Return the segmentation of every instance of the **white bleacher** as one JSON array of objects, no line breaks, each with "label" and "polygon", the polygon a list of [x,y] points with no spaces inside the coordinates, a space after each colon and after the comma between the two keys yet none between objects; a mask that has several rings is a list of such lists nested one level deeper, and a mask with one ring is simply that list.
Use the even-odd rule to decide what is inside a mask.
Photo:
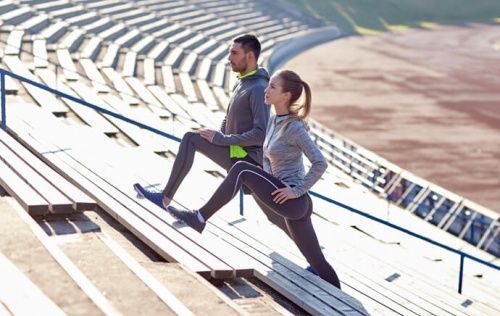
[{"label": "white bleacher", "polygon": [[144,15],[128,20],[124,21],[124,22],[127,26],[132,27],[138,28],[151,23],[154,21],[156,21],[158,17],[155,14],[151,13],[149,14]]},{"label": "white bleacher", "polygon": [[212,60],[211,60],[208,58],[203,58],[199,64],[198,69],[196,75],[196,77],[200,79],[205,81],[208,80],[210,73],[212,65]]},{"label": "white bleacher", "polygon": [[157,21],[143,26],[139,27],[139,30],[143,33],[153,33],[158,31],[162,29],[171,25],[171,22],[164,18],[158,18]]},{"label": "white bleacher", "polygon": [[187,73],[179,72],[179,77],[183,91],[186,96],[188,101],[190,102],[194,102],[198,101],[198,98],[193,84],[190,75]]},{"label": "white bleacher", "polygon": [[206,54],[210,51],[214,50],[216,48],[221,44],[212,38],[208,38],[210,39],[205,39],[205,42],[192,50],[192,51],[201,56]]},{"label": "white bleacher", "polygon": [[165,91],[169,93],[173,93],[176,92],[176,88],[172,67],[165,65],[161,67],[161,71],[163,82],[164,88],[165,86]]},{"label": "white bleacher", "polygon": [[58,41],[66,32],[68,25],[65,21],[60,21],[53,24],[52,24],[47,28],[43,30],[40,34],[41,37],[46,39],[48,44],[49,43],[54,43]]},{"label": "white bleacher", "polygon": [[111,27],[104,30],[100,32],[98,32],[98,35],[107,41],[111,41],[115,40],[123,35],[126,35],[128,30],[126,25],[122,23],[117,23]]},{"label": "white bleacher", "polygon": [[215,36],[215,37],[218,41],[223,42],[228,41],[235,37],[244,33],[245,31],[245,29],[240,27],[232,29],[231,29],[228,31]]},{"label": "white bleacher", "polygon": [[155,64],[155,60],[150,58],[146,58],[143,62],[144,79],[144,83],[146,86],[149,85],[155,85],[156,83]]},{"label": "white bleacher", "polygon": [[192,75],[195,69],[196,64],[198,57],[198,55],[193,52],[189,52],[182,61],[180,65],[179,70],[180,72],[184,72],[189,74]]},{"label": "white bleacher", "polygon": [[93,61],[95,61],[98,55],[102,45],[102,39],[99,37],[93,37],[89,39],[89,40],[83,48],[81,52],[79,57],[81,58],[85,58],[90,59]]},{"label": "white bleacher", "polygon": [[112,43],[107,46],[106,52],[101,63],[100,62],[101,67],[108,67],[115,68],[118,60],[118,56],[120,48],[118,45]]},{"label": "white bleacher", "polygon": [[155,45],[149,52],[146,57],[156,60],[155,61],[163,60],[170,48],[170,44],[167,40],[163,40]]},{"label": "white bleacher", "polygon": [[73,61],[72,57],[70,53],[67,49],[57,49],[56,51],[57,59],[65,77],[67,81],[76,81],[82,78],[80,76],[77,72],[77,69]]},{"label": "white bleacher", "polygon": [[189,39],[178,44],[180,46],[187,50],[192,50],[198,47],[204,43],[205,43],[207,37],[201,34],[196,34],[196,35]]},{"label": "white bleacher", "polygon": [[65,20],[73,18],[80,15],[85,14],[84,6],[80,5],[75,5],[77,6],[73,6],[66,8],[65,8],[50,12],[50,15],[54,18],[64,19]]},{"label": "white bleacher", "polygon": [[180,45],[181,43],[186,41],[190,39],[194,36],[194,34],[191,30],[187,29],[185,30],[183,30],[172,35],[169,35],[168,40],[168,41],[172,43],[178,44]]},{"label": "white bleacher", "polygon": [[129,3],[117,3],[119,4],[105,8],[99,8],[99,13],[102,15],[117,15],[122,13],[127,12],[134,8],[133,4]]},{"label": "white bleacher", "polygon": [[223,88],[219,86],[214,86],[213,88],[212,86],[212,90],[219,103],[224,109],[227,108],[227,107],[229,103],[229,96],[228,96]]},{"label": "white bleacher", "polygon": [[[65,20],[68,24],[73,25],[78,27],[82,27],[84,25],[91,24],[101,19],[101,17],[95,12],[90,12],[84,11],[85,13],[78,15],[77,16],[65,19]],[[81,9],[84,10],[84,8]]]},{"label": "white bleacher", "polygon": [[100,33],[113,26],[114,22],[108,17],[104,17],[102,18],[97,20],[89,24],[83,25],[82,28],[88,33]]},{"label": "white bleacher", "polygon": [[169,25],[165,27],[161,27],[157,30],[153,32],[151,32],[151,35],[158,39],[167,39],[172,35],[176,33],[181,31],[183,29],[181,25],[177,23],[175,23]]},{"label": "white bleacher", "polygon": [[201,23],[190,28],[197,31],[198,32],[203,32],[206,30],[211,30],[209,29],[215,26],[220,26],[222,23],[220,19],[211,19],[207,21],[206,21],[203,23]]},{"label": "white bleacher", "polygon": [[208,53],[206,57],[207,57],[215,61],[216,61],[220,60],[223,56],[227,54],[229,46],[220,45],[215,49]]},{"label": "white bleacher", "polygon": [[34,67],[37,68],[47,68],[48,66],[48,55],[46,45],[46,40],[44,39],[36,39],[34,40],[33,41],[33,52],[34,58],[33,56]]},{"label": "white bleacher", "polygon": [[74,30],[68,33],[62,40],[58,45],[59,48],[67,50],[72,53],[76,51],[79,47],[83,41],[85,33],[84,30],[80,29],[74,29]]},{"label": "white bleacher", "polygon": [[2,17],[3,24],[17,25],[21,24],[28,19],[33,16],[33,14],[32,9],[28,6],[23,6],[25,7],[20,7],[3,14],[2,15],[1,19]]},{"label": "white bleacher", "polygon": [[104,9],[109,8],[120,5],[124,1],[116,0],[109,0],[107,1],[95,1],[94,3],[84,2],[86,1],[82,1],[80,2],[85,3],[85,7],[88,9],[96,10],[100,10]]},{"label": "white bleacher", "polygon": [[166,91],[159,86],[154,85],[156,86],[149,86],[148,88],[151,93],[163,104],[168,111],[176,115],[177,116],[189,117],[189,115],[187,111],[181,106],[168,94],[167,95]]},{"label": "white bleacher", "polygon": [[144,37],[140,40],[135,43],[130,49],[135,52],[139,54],[145,54],[149,52],[155,45],[155,38],[149,35]]},{"label": "white bleacher", "polygon": [[50,17],[46,14],[42,14],[33,17],[27,20],[20,25],[19,24],[19,28],[24,30],[29,33],[37,33],[41,31],[43,29],[50,25],[49,18]]},{"label": "white bleacher", "polygon": [[67,8],[72,6],[72,4],[67,1],[63,0],[57,0],[55,1],[50,1],[43,3],[37,4],[33,4],[34,7],[39,10],[49,12]]},{"label": "white bleacher", "polygon": [[136,69],[137,53],[132,51],[130,51],[125,54],[125,58],[122,71],[122,76],[125,77],[133,77],[135,74]]},{"label": "white bleacher", "polygon": [[176,46],[178,47],[174,47],[168,54],[164,60],[164,64],[168,66],[175,67],[176,67],[179,62],[184,51],[182,48],[183,47]]},{"label": "white bleacher", "polygon": [[[167,14],[169,18],[170,19],[175,21],[180,22],[191,19],[197,17],[203,16],[206,12],[201,10],[196,10],[185,12],[186,11],[183,7],[178,9],[174,9],[170,10],[169,9]],[[195,7],[190,8],[191,9]]]},{"label": "white bleacher", "polygon": [[224,87],[224,82],[227,66],[227,62],[225,61],[221,61],[216,64],[215,63],[215,68],[212,72],[211,79],[211,81],[215,86]]},{"label": "white bleacher", "polygon": [[213,93],[208,84],[205,80],[198,79],[196,82],[197,85],[203,100],[207,107],[208,107],[212,110],[219,110],[218,103]]},{"label": "white bleacher", "polygon": [[219,20],[219,19],[216,15],[212,14],[206,14],[206,15],[198,17],[191,19],[185,20],[181,22],[180,22],[183,26],[188,27],[194,30],[198,30],[197,27],[202,24],[203,24],[208,21]]},{"label": "white bleacher", "polygon": [[149,109],[159,117],[162,118],[171,118],[171,113],[163,105],[144,85],[140,80],[134,77],[126,77],[124,79],[140,99],[144,101]]},{"label": "white bleacher", "polygon": [[135,44],[136,43],[140,40],[142,35],[141,34],[137,29],[135,29],[123,34],[118,38],[114,40],[115,43],[121,47],[129,48],[130,46]]},{"label": "white bleacher", "polygon": [[137,105],[141,102],[134,96],[134,93],[128,85],[120,75],[112,68],[106,67],[107,68],[102,68],[102,72],[108,79],[113,85],[115,89],[119,92],[121,97],[127,105]]},{"label": "white bleacher", "polygon": [[[55,113],[66,113],[68,110],[66,106],[62,104],[60,100],[58,99],[52,94],[41,89],[35,87],[29,84],[21,83],[24,87],[37,103],[43,108],[50,112]],[[25,64],[16,56],[5,56],[2,61],[11,71],[16,73],[33,81],[39,82],[39,79],[32,74],[27,68]]]},{"label": "white bleacher", "polygon": [[145,15],[147,15],[147,14],[143,9],[139,8],[135,8],[135,9],[128,10],[122,13],[112,15],[114,20],[119,20],[127,24],[126,22],[130,20],[133,20],[137,18],[141,18]]},{"label": "white bleacher", "polygon": [[108,93],[112,90],[108,87],[104,78],[99,71],[97,67],[91,59],[83,58],[79,60],[79,62],[83,69],[86,75],[89,79],[96,92],[101,93]]},{"label": "white bleacher", "polygon": [[[118,129],[108,121],[98,112],[92,109],[62,97],[62,101],[85,123],[90,126],[95,130],[106,135],[114,135],[118,133]],[[71,82],[67,85],[60,81],[55,84],[57,80],[54,73],[47,69],[41,69],[36,72],[45,84],[53,87],[57,86],[58,90],[77,98],[86,99],[94,92],[92,90],[86,87],[86,85],[80,82]]]},{"label": "white bleacher", "polygon": [[9,33],[4,51],[4,55],[14,55],[19,56],[22,45],[23,35],[24,37],[24,31],[22,30],[13,30],[13,31]]}]

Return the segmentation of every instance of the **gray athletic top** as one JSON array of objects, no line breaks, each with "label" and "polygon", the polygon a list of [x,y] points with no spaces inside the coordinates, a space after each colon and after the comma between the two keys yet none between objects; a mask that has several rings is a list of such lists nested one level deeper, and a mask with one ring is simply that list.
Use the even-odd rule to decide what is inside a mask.
[{"label": "gray athletic top", "polygon": [[[320,151],[309,136],[307,125],[302,121],[288,115],[279,117],[273,115],[268,122],[266,136],[263,147],[263,166],[264,170],[291,186],[296,197],[303,195],[318,181],[327,168],[327,164],[325,159]],[[303,152],[312,164],[306,175],[302,156]]]}]

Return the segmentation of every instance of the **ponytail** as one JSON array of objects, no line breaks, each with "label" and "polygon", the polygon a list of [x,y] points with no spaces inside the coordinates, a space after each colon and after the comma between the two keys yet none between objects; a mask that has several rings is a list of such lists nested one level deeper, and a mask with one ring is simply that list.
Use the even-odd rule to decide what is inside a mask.
[{"label": "ponytail", "polygon": [[[290,115],[299,119],[303,120],[309,115],[311,108],[311,102],[312,96],[310,86],[298,76],[295,72],[288,70],[283,70],[276,73],[282,80],[282,88],[284,92],[290,92],[291,94],[290,102],[289,107],[289,111]],[[302,95],[302,91],[304,91],[305,95],[304,101],[301,103],[297,103],[297,101],[300,97]]]}]

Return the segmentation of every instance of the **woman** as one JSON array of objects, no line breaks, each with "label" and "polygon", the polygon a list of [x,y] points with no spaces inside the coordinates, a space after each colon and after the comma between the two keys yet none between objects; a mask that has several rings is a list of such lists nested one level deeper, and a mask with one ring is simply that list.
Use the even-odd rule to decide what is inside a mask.
[{"label": "woman", "polygon": [[[311,109],[311,92],[308,84],[292,71],[284,70],[274,75],[265,91],[265,102],[273,106],[276,114],[270,118],[263,147],[263,169],[244,161],[237,162],[230,170],[227,176],[207,203],[197,211],[184,211],[168,205],[167,210],[175,217],[183,221],[201,234],[205,226],[205,222],[218,210],[232,199],[243,185],[248,187],[270,220],[284,230],[294,241],[315,272],[321,277],[340,289],[340,282],[333,268],[329,265],[321,251],[318,240],[311,222],[312,202],[307,192],[319,179],[327,167],[326,161],[309,136],[307,126],[304,121]],[[304,153],[312,165],[306,174],[302,158]],[[303,90],[305,91],[305,99],[303,103],[297,104]]]}]

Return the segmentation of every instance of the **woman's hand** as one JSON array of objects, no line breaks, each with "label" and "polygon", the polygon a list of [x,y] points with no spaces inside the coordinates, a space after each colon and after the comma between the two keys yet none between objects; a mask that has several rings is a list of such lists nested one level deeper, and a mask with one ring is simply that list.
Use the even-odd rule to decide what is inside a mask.
[{"label": "woman's hand", "polygon": [[295,194],[293,193],[292,189],[289,185],[285,183],[286,187],[278,189],[272,192],[273,197],[274,195],[273,201],[278,204],[282,204],[287,201],[287,200],[296,198]]}]

